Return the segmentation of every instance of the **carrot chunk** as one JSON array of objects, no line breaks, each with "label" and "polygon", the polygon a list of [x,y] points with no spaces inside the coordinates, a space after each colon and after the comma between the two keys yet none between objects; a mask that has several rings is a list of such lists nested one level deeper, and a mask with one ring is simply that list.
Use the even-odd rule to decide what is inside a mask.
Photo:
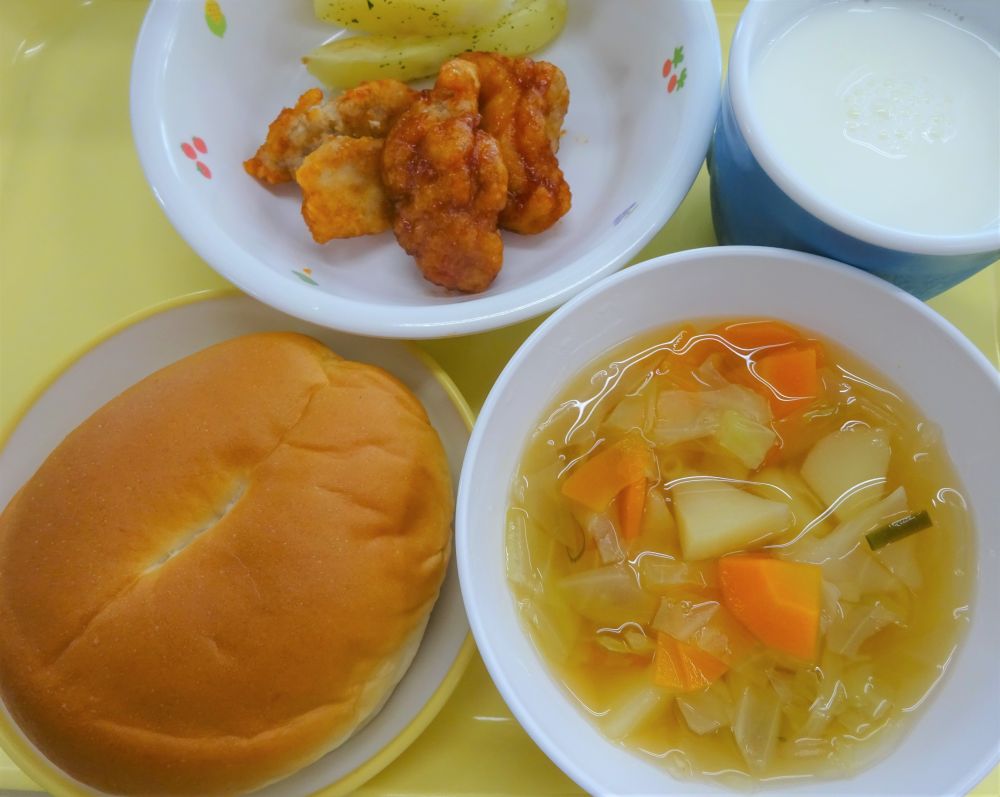
[{"label": "carrot chunk", "polygon": [[646,479],[645,476],[629,484],[619,493],[618,500],[620,526],[623,537],[628,540],[639,536],[646,497]]},{"label": "carrot chunk", "polygon": [[818,645],[822,579],[822,568],[817,565],[786,561],[760,555],[738,555],[722,557],[717,564],[723,603],[735,617],[764,644],[807,661],[815,661]]},{"label": "carrot chunk", "polygon": [[654,657],[653,679],[656,684],[665,688],[683,692],[694,691],[710,685],[729,669],[723,662],[698,648],[675,639],[666,633],[660,632],[657,638],[657,647]]},{"label": "carrot chunk", "polygon": [[732,323],[716,328],[713,332],[726,340],[734,346],[738,348],[750,351],[764,347],[779,346],[800,341],[802,336],[790,326],[774,320],[753,321]]},{"label": "carrot chunk", "polygon": [[817,352],[815,347],[784,347],[762,357],[754,363],[754,373],[757,379],[767,390],[767,395],[775,417],[784,417],[819,395],[820,388],[817,364]]},{"label": "carrot chunk", "polygon": [[620,492],[642,479],[644,489],[646,474],[653,467],[652,454],[648,445],[638,436],[631,435],[603,449],[576,467],[564,482],[561,489],[563,494],[595,512],[603,511]]}]

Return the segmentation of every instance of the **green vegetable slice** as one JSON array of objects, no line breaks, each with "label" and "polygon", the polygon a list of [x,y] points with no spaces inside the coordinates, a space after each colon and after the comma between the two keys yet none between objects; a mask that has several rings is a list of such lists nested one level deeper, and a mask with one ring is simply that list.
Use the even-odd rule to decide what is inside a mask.
[{"label": "green vegetable slice", "polygon": [[874,551],[886,545],[929,527],[933,524],[926,510],[907,515],[891,522],[867,534],[866,538],[870,548]]}]

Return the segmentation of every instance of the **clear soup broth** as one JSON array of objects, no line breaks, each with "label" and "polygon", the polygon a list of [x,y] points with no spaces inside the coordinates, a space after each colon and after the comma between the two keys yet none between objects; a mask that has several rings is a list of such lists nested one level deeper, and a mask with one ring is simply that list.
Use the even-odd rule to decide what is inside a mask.
[{"label": "clear soup broth", "polygon": [[571,695],[607,736],[641,755],[656,757],[676,776],[715,778],[737,785],[768,778],[848,775],[886,752],[942,676],[968,622],[973,531],[961,492],[937,430],[887,380],[830,341],[771,320],[689,324],[632,339],[594,363],[561,393],[526,445],[512,491],[505,540],[508,578],[521,616],[539,652]]}]

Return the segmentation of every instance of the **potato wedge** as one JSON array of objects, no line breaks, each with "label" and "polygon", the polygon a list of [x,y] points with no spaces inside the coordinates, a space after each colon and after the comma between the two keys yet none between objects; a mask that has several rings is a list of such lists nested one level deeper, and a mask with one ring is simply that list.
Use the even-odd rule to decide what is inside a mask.
[{"label": "potato wedge", "polygon": [[516,56],[534,52],[547,44],[558,35],[565,23],[567,5],[566,0],[515,0],[512,10],[502,16],[494,26],[440,36],[409,35],[401,36],[379,35],[339,38],[314,49],[302,59],[310,73],[331,88],[347,88],[367,80],[390,78],[406,81],[433,76],[445,60],[468,50],[495,51]]},{"label": "potato wedge", "polygon": [[409,81],[435,75],[443,62],[468,48],[469,37],[463,33],[449,36],[430,37],[422,36],[361,36],[334,40],[313,50],[302,59],[308,71],[329,87],[344,89],[355,86],[364,81],[388,78]]},{"label": "potato wedge", "polygon": [[375,34],[394,35],[439,35],[457,33],[493,25],[515,5],[514,0],[314,0],[314,12],[318,19],[350,29]]}]

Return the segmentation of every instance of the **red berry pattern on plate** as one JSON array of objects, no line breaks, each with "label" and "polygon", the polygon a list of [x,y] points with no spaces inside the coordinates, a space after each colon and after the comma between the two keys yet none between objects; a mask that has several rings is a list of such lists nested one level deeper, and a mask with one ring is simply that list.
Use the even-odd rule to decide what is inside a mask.
[{"label": "red berry pattern on plate", "polygon": [[195,161],[195,165],[198,172],[207,179],[211,179],[212,173],[208,165],[200,159],[199,154],[206,154],[208,150],[207,146],[202,138],[196,136],[191,139],[191,142],[182,142],[180,146],[182,153],[189,159]]},{"label": "red berry pattern on plate", "polygon": [[676,69],[684,59],[683,46],[677,46],[674,50],[671,58],[667,58],[664,62],[661,71],[662,77],[667,79],[667,89],[668,93],[672,93],[683,88],[685,84],[687,75],[686,67],[682,67],[679,72]]}]

